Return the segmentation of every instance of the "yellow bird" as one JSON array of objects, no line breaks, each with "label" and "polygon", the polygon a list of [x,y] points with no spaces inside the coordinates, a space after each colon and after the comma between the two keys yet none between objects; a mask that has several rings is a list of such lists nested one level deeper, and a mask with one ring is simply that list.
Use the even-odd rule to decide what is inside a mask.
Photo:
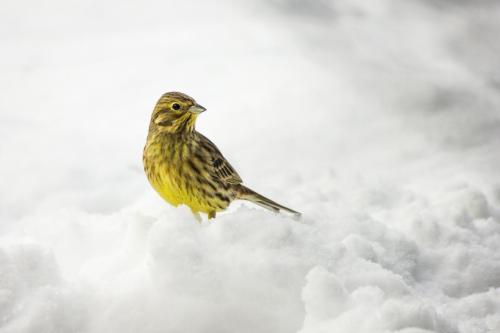
[{"label": "yellow bird", "polygon": [[198,115],[206,110],[193,99],[185,94],[177,92],[168,92],[161,96],[152,112],[147,140],[143,153],[144,170],[150,183],[163,199],[174,206],[185,204],[191,209],[197,220],[201,221],[200,212],[208,214],[209,219],[214,218],[217,212],[226,209],[231,202],[236,199],[247,200],[275,212],[284,211],[300,216],[298,212],[283,206],[253,191],[242,184],[242,179],[217,148],[209,139],[195,130],[195,123]]}]

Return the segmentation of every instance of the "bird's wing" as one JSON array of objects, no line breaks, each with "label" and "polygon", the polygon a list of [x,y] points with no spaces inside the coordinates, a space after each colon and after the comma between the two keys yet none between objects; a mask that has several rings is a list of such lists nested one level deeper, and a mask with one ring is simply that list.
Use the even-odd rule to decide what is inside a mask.
[{"label": "bird's wing", "polygon": [[222,180],[228,183],[233,184],[238,184],[242,183],[242,179],[234,169],[224,157],[220,153],[219,156],[215,156],[212,160],[212,164],[216,175]]},{"label": "bird's wing", "polygon": [[207,138],[201,135],[205,145],[210,151],[210,158],[209,163],[211,163],[211,170],[215,176],[217,176],[221,181],[232,184],[238,184],[242,183],[242,179],[239,175],[225,158],[215,145]]}]

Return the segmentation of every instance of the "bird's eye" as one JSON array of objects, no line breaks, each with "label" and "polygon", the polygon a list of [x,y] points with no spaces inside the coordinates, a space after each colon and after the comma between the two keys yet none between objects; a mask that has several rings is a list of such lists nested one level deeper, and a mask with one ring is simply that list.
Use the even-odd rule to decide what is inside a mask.
[{"label": "bird's eye", "polygon": [[180,105],[177,103],[173,103],[172,105],[172,109],[175,110],[179,110],[180,109]]}]

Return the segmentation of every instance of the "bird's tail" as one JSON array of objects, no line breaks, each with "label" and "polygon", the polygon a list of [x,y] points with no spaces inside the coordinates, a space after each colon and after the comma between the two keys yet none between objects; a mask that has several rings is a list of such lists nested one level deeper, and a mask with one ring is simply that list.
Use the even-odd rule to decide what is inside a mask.
[{"label": "bird's tail", "polygon": [[240,184],[237,198],[250,201],[262,207],[275,212],[285,211],[294,215],[297,217],[301,217],[301,213],[298,212],[286,207],[279,204],[269,199],[246,187]]}]

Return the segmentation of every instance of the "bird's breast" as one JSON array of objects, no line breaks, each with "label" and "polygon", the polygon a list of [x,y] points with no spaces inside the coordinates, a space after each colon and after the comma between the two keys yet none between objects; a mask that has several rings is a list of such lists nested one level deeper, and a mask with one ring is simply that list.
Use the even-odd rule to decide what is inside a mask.
[{"label": "bird's breast", "polygon": [[213,178],[210,172],[210,160],[200,148],[197,142],[191,141],[187,142],[169,141],[148,141],[144,150],[144,169],[151,184],[164,200],[175,206],[182,204],[188,205],[194,211],[207,212],[225,209],[235,196],[227,185]]},{"label": "bird's breast", "polygon": [[171,204],[176,206],[184,202],[184,195],[182,189],[182,183],[179,178],[178,172],[179,168],[178,162],[175,156],[182,157],[180,153],[184,149],[179,145],[175,146],[168,142],[156,141],[148,141],[145,147],[143,157],[143,162],[146,175],[153,188],[159,193],[161,197]]}]

